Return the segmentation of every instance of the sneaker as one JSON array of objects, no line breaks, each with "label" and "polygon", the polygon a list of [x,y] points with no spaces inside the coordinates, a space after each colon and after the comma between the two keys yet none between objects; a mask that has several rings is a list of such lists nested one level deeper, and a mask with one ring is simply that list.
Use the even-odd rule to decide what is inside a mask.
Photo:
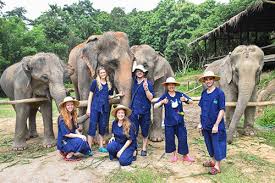
[{"label": "sneaker", "polygon": [[90,150],[87,155],[89,156],[93,156],[93,152]]},{"label": "sneaker", "polygon": [[141,156],[147,156],[147,151],[141,150]]},{"label": "sneaker", "polygon": [[102,147],[101,147],[97,150],[100,152],[104,153],[108,153],[108,150],[106,148]]},{"label": "sneaker", "polygon": [[187,155],[188,156],[184,156],[182,160],[185,161],[190,162],[194,162],[195,161],[194,158],[191,157]]},{"label": "sneaker", "polygon": [[172,163],[177,162],[178,158],[177,156],[173,156],[171,159],[171,161]]}]

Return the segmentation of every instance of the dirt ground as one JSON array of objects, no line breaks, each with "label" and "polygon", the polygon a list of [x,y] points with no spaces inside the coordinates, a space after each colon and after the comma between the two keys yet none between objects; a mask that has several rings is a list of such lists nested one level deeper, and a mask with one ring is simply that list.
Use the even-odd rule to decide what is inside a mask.
[{"label": "dirt ground", "polygon": [[[59,182],[106,182],[111,175],[118,170],[133,171],[136,169],[150,169],[165,175],[162,182],[197,182],[195,183],[217,182],[275,182],[275,149],[272,147],[263,143],[264,139],[257,137],[241,137],[235,140],[233,144],[228,146],[228,158],[222,164],[222,172],[218,178],[213,176],[207,175],[208,169],[203,167],[202,164],[208,157],[207,151],[204,144],[203,139],[195,128],[199,121],[199,117],[200,109],[197,107],[187,108],[185,119],[188,131],[188,139],[190,155],[194,157],[196,161],[191,164],[180,161],[173,163],[170,162],[170,155],[164,153],[164,142],[156,143],[150,142],[148,149],[149,156],[145,157],[138,156],[136,161],[131,166],[125,167],[121,167],[117,161],[110,161],[106,154],[99,153],[95,151],[95,156],[76,162],[70,162],[64,161],[57,151],[53,149],[47,153],[34,157],[30,157],[35,153],[31,153],[29,157],[24,155],[25,152],[18,153],[16,158],[10,161],[5,161],[0,164],[0,182]],[[0,118],[0,133],[1,137],[9,137],[6,143],[11,144],[12,136],[14,132],[15,118]],[[39,137],[28,141],[28,144],[35,146],[41,146],[43,134],[43,126],[40,118],[37,123],[38,127]],[[0,154],[4,155],[11,152],[11,145],[2,145],[0,148]],[[56,118],[54,122],[55,136],[57,133]]]}]

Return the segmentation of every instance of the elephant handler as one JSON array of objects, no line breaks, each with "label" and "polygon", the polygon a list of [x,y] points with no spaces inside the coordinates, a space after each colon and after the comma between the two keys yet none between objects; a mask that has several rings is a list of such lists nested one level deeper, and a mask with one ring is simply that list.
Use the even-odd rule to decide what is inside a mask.
[{"label": "elephant handler", "polygon": [[76,155],[80,155],[79,153],[90,156],[94,155],[93,154],[86,140],[86,136],[80,134],[77,130],[77,112],[76,108],[79,104],[79,101],[76,100],[69,96],[64,98],[63,102],[59,104],[60,111],[60,115],[58,118],[58,131],[57,148],[64,157],[65,160],[70,161],[79,160],[79,157]]},{"label": "elephant handler", "polygon": [[112,160],[117,157],[121,166],[125,166],[129,165],[134,161],[136,160],[136,141],[135,126],[129,121],[128,117],[130,116],[131,112],[129,108],[122,105],[118,105],[111,113],[115,118],[115,119],[112,124],[112,133],[113,137],[109,140],[109,142],[107,146],[107,149],[109,153],[110,160]]},{"label": "elephant handler", "polygon": [[165,153],[173,153],[171,160],[171,162],[176,162],[178,159],[176,150],[175,139],[175,134],[178,139],[178,153],[183,155],[182,161],[190,162],[194,162],[193,158],[189,156],[189,150],[187,142],[187,131],[185,126],[184,117],[183,106],[183,102],[187,104],[192,103],[191,98],[184,94],[175,90],[175,87],[180,85],[180,83],[176,81],[173,77],[168,77],[162,85],[166,87],[167,91],[159,98],[157,102],[154,106],[154,109],[164,105],[165,109],[165,117],[164,121],[165,127]]},{"label": "elephant handler", "polygon": [[151,119],[151,101],[153,98],[154,94],[153,87],[152,83],[147,80],[146,75],[148,72],[144,67],[143,65],[137,65],[133,68],[134,78],[134,83],[132,89],[132,96],[131,107],[132,113],[130,117],[131,122],[135,124],[136,130],[136,135],[138,138],[139,127],[140,125],[143,139],[142,149],[141,152],[141,156],[147,156],[147,149],[149,130]]},{"label": "elephant handler", "polygon": [[201,97],[199,104],[201,108],[201,122],[198,127],[204,137],[205,143],[209,154],[212,159],[203,163],[203,167],[211,167],[209,174],[213,175],[217,174],[221,172],[220,166],[221,160],[226,159],[226,132],[224,120],[225,106],[225,97],[224,92],[220,89],[214,86],[214,82],[219,80],[221,78],[215,75],[212,71],[206,71],[200,79],[199,77],[199,81],[205,84],[207,88],[202,92]]}]

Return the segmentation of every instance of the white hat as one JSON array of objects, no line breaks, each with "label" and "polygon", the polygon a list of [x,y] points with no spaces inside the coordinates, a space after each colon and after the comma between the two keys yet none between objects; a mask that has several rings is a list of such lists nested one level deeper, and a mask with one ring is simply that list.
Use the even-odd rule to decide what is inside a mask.
[{"label": "white hat", "polygon": [[166,82],[163,82],[162,85],[164,85],[164,86],[168,84],[176,84],[174,85],[178,86],[181,84],[175,80],[176,79],[172,77],[168,77],[166,80]]},{"label": "white hat", "polygon": [[116,117],[116,114],[118,110],[123,109],[125,111],[125,115],[128,117],[131,115],[132,111],[132,110],[127,107],[123,105],[119,104],[117,107],[112,110],[111,114],[115,117]]},{"label": "white hat", "polygon": [[59,108],[63,106],[66,102],[73,102],[76,107],[79,106],[80,102],[78,100],[74,99],[70,96],[65,97],[63,100],[64,101],[59,104]]},{"label": "white hat", "polygon": [[133,72],[137,71],[135,70],[140,70],[146,74],[147,74],[148,70],[145,69],[143,65],[136,65],[135,67],[134,65]]},{"label": "white hat", "polygon": [[216,75],[215,75],[213,71],[206,71],[202,74],[204,75],[200,77],[199,80],[200,82],[204,82],[204,79],[208,77],[213,77],[214,79],[214,81],[216,81],[220,80],[220,77]]}]

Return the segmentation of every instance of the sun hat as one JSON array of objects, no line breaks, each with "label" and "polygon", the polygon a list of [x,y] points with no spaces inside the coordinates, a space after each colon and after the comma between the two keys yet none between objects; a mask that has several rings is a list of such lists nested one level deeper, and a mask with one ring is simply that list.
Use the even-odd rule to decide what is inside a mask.
[{"label": "sun hat", "polygon": [[162,85],[166,86],[168,84],[176,84],[174,85],[178,86],[181,84],[175,80],[176,79],[172,77],[168,77],[165,82],[162,83]]},{"label": "sun hat", "polygon": [[216,81],[220,80],[220,77],[216,75],[215,75],[213,71],[206,71],[202,74],[204,75],[200,77],[199,80],[199,81],[203,83],[205,78],[209,77],[213,77],[214,79],[214,81]]},{"label": "sun hat", "polygon": [[123,105],[119,104],[117,107],[112,110],[111,114],[115,117],[116,117],[116,114],[118,110],[123,109],[125,111],[125,115],[128,117],[131,115],[132,111],[132,110],[127,107]]},{"label": "sun hat", "polygon": [[59,108],[63,106],[66,102],[73,102],[76,107],[79,106],[80,102],[72,97],[70,96],[65,97],[63,100],[64,101],[59,104]]},{"label": "sun hat", "polygon": [[133,72],[137,71],[135,70],[140,70],[146,74],[148,73],[148,70],[145,69],[143,65],[136,65],[135,67],[134,65]]}]

